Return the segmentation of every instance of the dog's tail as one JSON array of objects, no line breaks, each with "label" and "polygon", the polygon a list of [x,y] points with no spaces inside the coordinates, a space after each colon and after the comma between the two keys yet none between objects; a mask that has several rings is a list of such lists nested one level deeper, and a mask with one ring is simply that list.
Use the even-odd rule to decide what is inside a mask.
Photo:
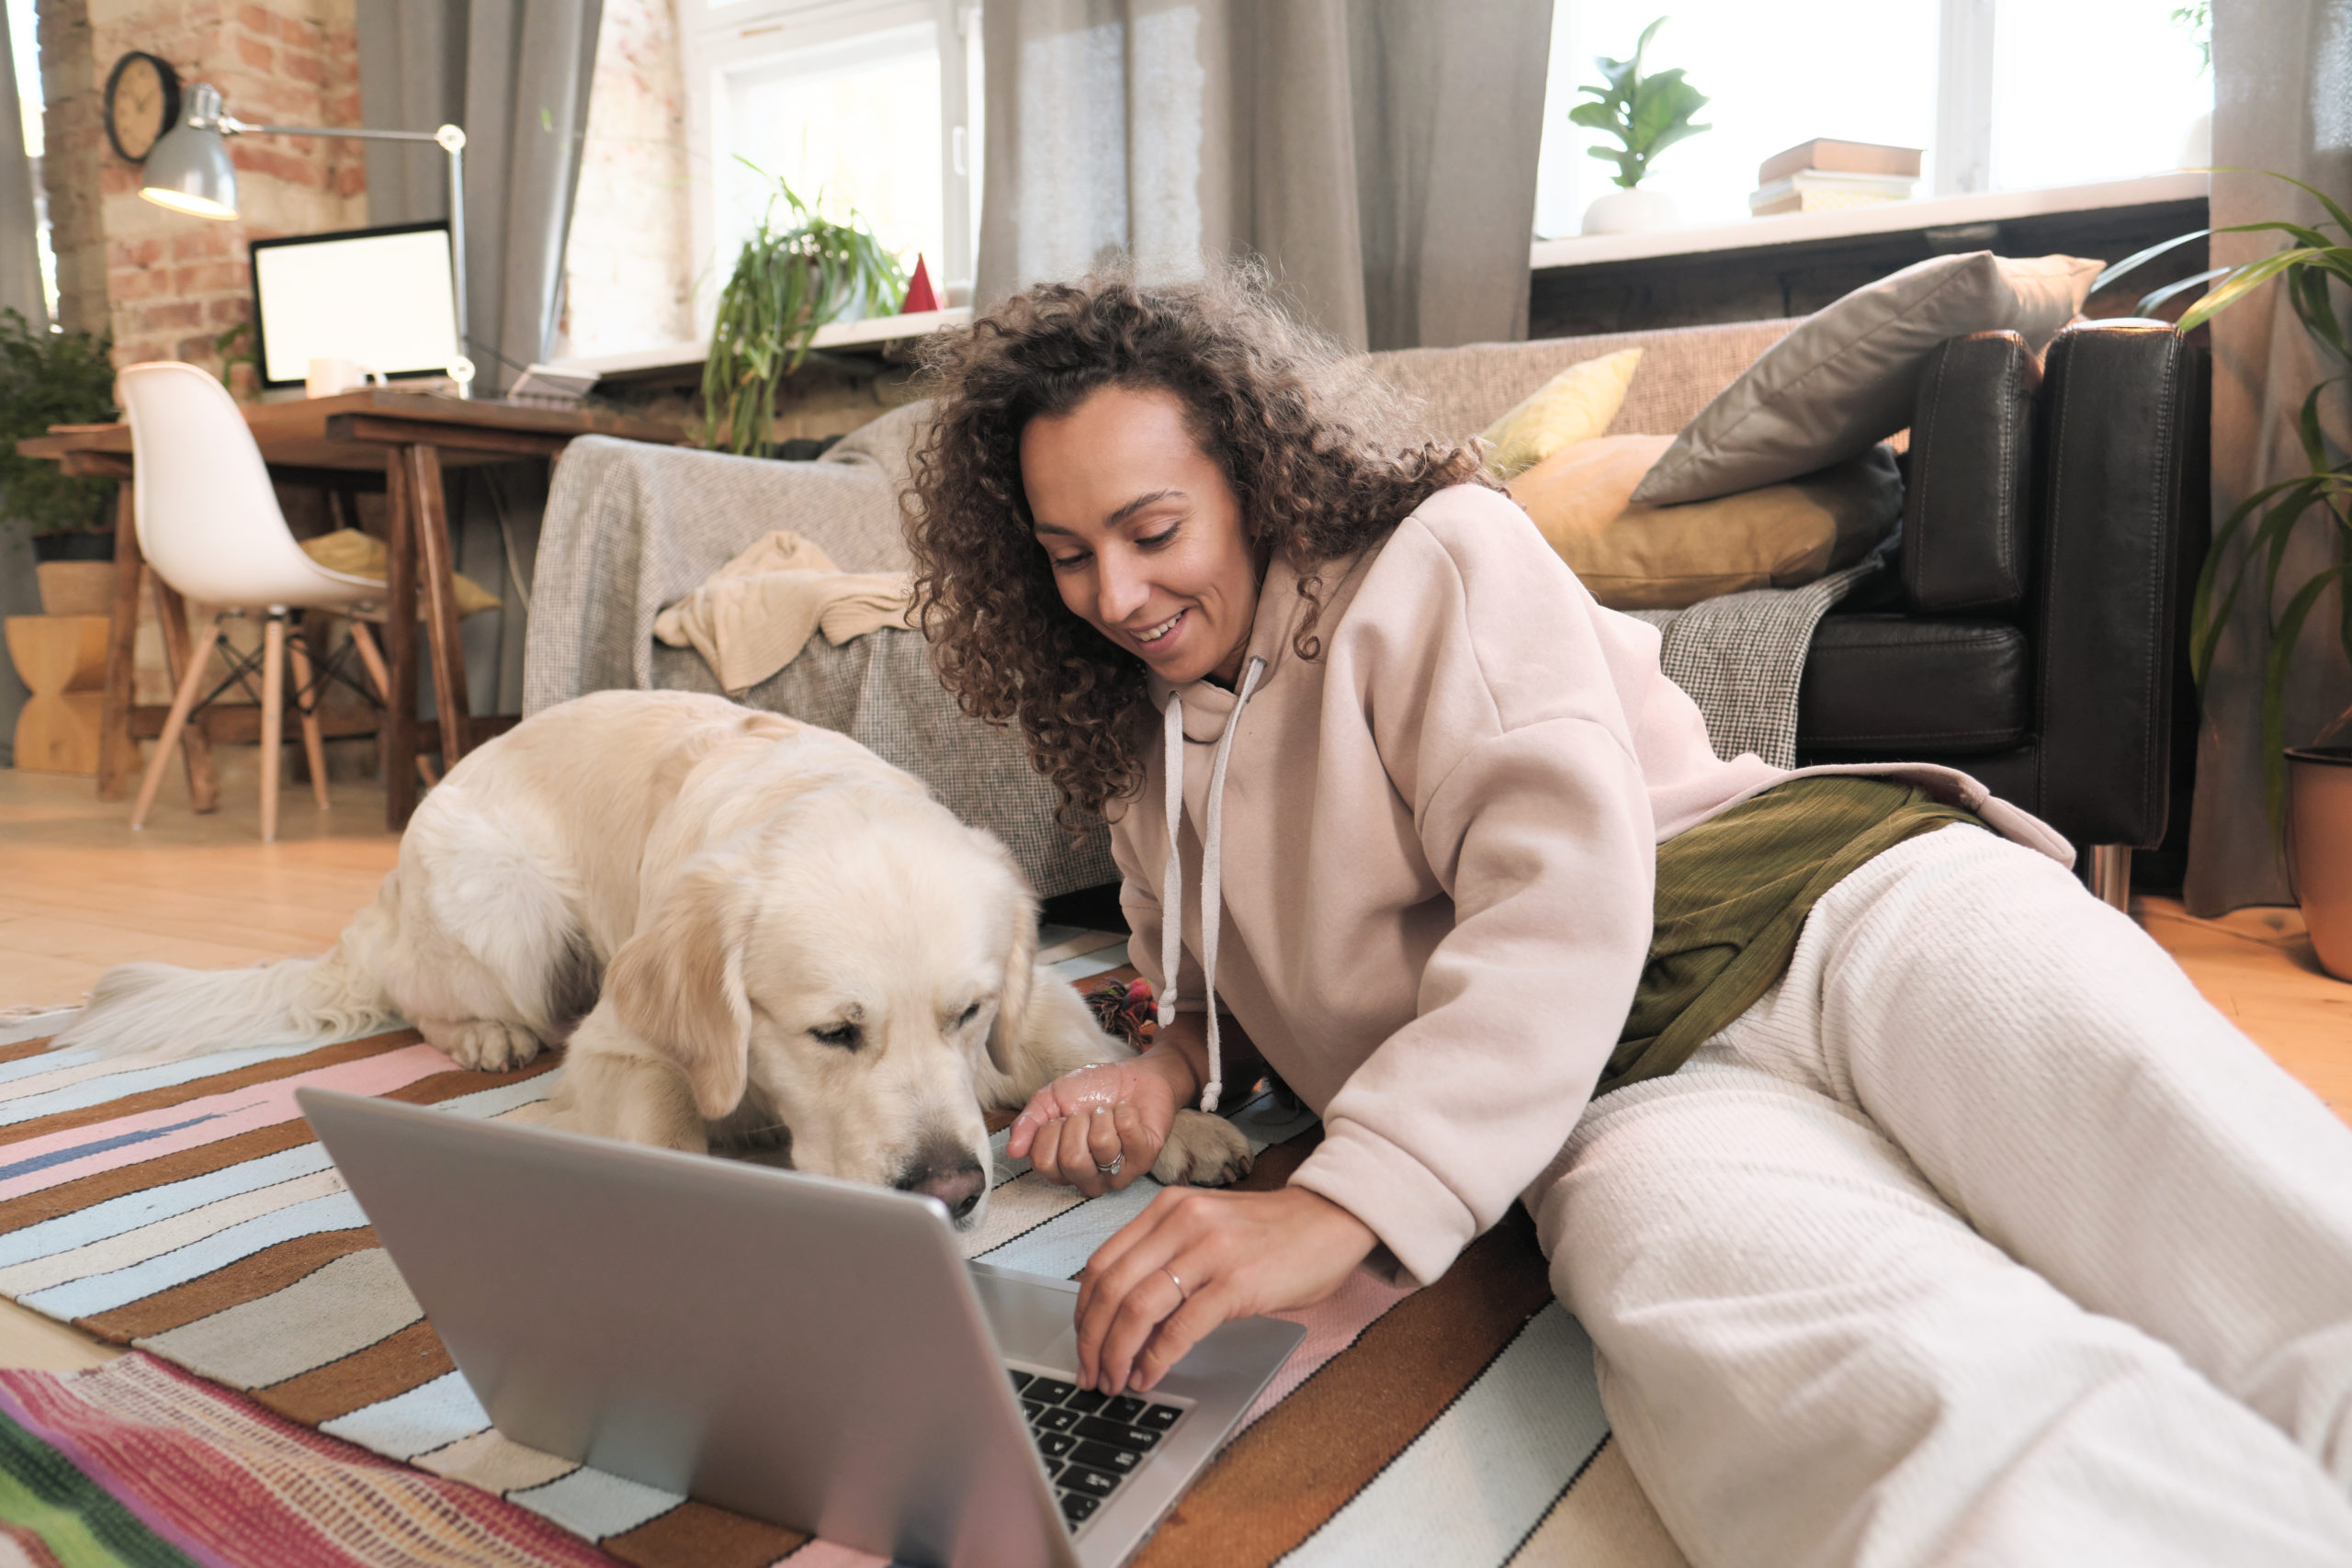
[{"label": "dog's tail", "polygon": [[93,989],[84,1010],[53,1041],[53,1048],[93,1048],[108,1056],[152,1053],[165,1057],[181,1057],[235,1048],[325,1043],[397,1026],[401,1021],[385,987],[358,950],[368,946],[364,918],[325,953],[232,970],[203,971],[154,963],[128,963],[108,970]]}]

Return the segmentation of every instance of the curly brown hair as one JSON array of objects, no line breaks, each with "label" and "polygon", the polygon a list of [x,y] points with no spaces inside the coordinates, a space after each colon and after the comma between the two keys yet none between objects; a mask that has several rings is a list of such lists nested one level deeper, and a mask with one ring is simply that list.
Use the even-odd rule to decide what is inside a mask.
[{"label": "curly brown hair", "polygon": [[1065,414],[1104,386],[1166,390],[1182,400],[1198,443],[1231,485],[1260,559],[1281,557],[1297,571],[1309,611],[1293,644],[1302,659],[1317,658],[1318,566],[1375,544],[1436,490],[1482,479],[1476,449],[1409,435],[1409,414],[1359,355],[1347,355],[1284,313],[1255,271],[1227,266],[1196,282],[1146,285],[1123,269],[1029,288],[930,351],[924,376],[938,397],[933,422],[912,453],[912,485],[902,500],[914,569],[915,602],[940,677],[969,715],[1020,725],[1033,762],[1062,794],[1061,822],[1074,832],[1141,784],[1148,703],[1144,665],[1067,608],[1034,533],[1020,467],[1020,437],[1032,419]]}]

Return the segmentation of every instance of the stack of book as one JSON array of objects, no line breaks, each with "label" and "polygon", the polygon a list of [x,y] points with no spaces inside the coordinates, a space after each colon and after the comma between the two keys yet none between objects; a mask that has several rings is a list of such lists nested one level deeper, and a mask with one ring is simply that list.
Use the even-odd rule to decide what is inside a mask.
[{"label": "stack of book", "polygon": [[1918,149],[1817,138],[1777,154],[1759,165],[1759,188],[1750,196],[1751,216],[1842,209],[1908,199],[1921,171],[1922,152]]}]

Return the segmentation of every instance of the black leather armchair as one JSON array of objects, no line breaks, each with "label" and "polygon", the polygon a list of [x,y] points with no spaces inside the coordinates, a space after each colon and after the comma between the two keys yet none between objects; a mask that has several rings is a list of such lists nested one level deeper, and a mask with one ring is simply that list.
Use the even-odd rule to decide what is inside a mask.
[{"label": "black leather armchair", "polygon": [[1820,623],[1800,691],[1800,761],[1925,760],[1962,768],[2090,851],[2093,887],[2118,905],[2128,897],[2130,851],[2160,843],[2168,819],[2190,549],[2203,537],[2202,358],[2165,322],[2110,320],[2062,331],[2039,364],[2014,333],[1979,333],[1943,344],[1924,375],[1913,425],[1898,567]]}]

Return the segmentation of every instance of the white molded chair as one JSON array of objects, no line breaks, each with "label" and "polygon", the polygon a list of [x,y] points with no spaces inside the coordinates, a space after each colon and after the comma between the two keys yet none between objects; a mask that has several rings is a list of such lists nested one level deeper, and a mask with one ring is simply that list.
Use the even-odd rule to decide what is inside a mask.
[{"label": "white molded chair", "polygon": [[[262,839],[269,842],[276,834],[289,609],[319,609],[379,616],[383,583],[321,567],[298,544],[287,525],[257,445],[230,393],[207,371],[175,361],[129,366],[119,374],[119,395],[132,432],[137,537],[146,559],[159,576],[185,598],[222,607],[195,641],[153,760],[145,772],[130,820],[134,830],[142,826],[199,693],[228,615],[259,613],[265,617],[262,705]],[[327,805],[326,769],[318,710],[321,691],[305,640],[298,628],[291,642],[298,707],[316,800]],[[352,619],[353,637],[381,696],[390,699],[381,657],[363,622]]]}]

